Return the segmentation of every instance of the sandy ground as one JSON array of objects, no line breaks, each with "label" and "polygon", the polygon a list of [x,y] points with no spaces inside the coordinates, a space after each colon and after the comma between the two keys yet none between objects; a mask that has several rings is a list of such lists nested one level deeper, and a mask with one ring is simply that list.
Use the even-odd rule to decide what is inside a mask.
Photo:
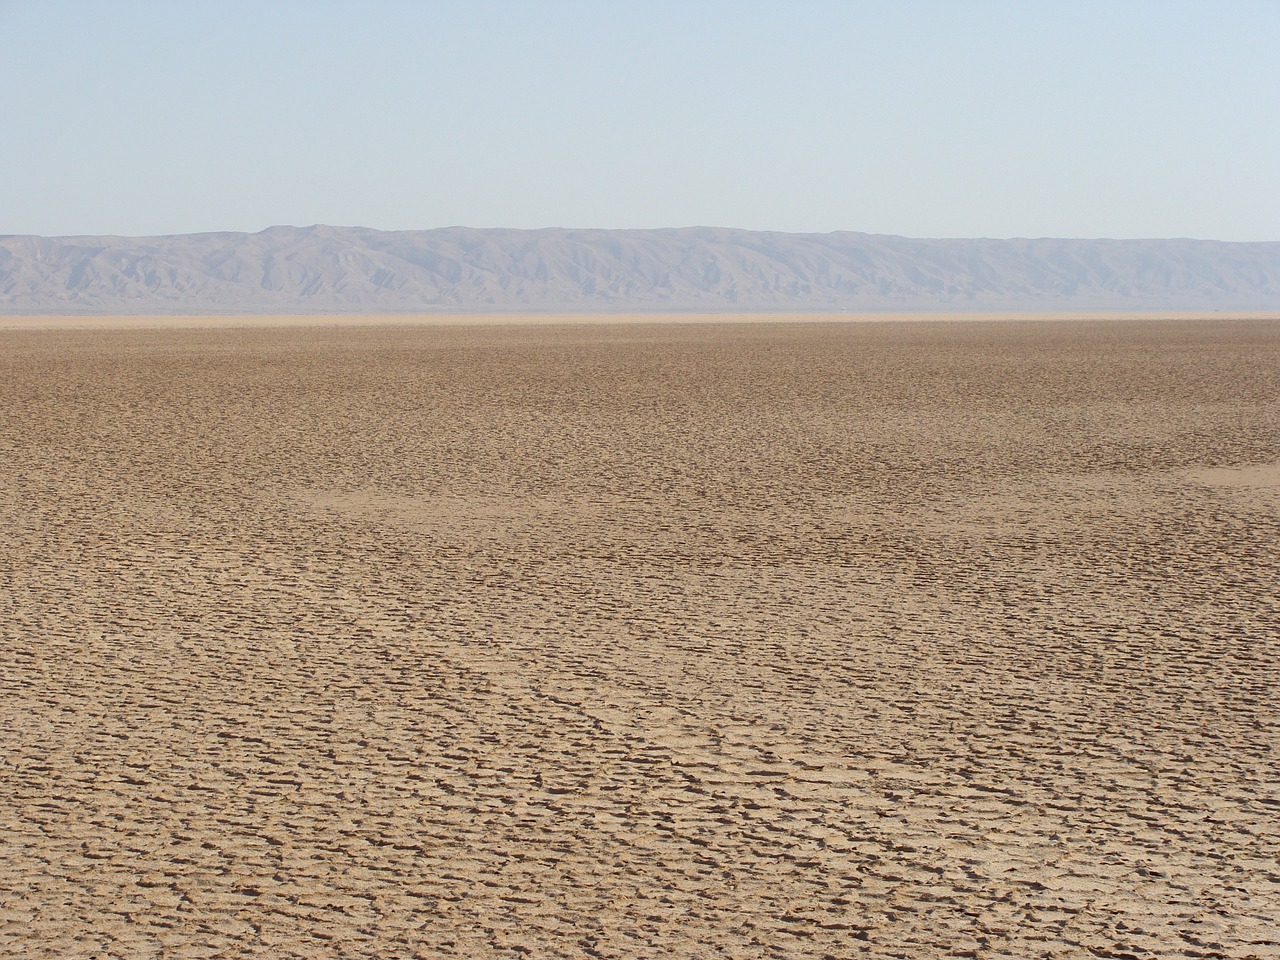
[{"label": "sandy ground", "polygon": [[1280,321],[673,324],[145,330],[8,330],[0,345],[0,957],[690,957],[1279,957],[1280,937]]},{"label": "sandy ground", "polygon": [[[588,313],[568,314],[473,314],[391,314],[161,315],[0,315],[0,331],[72,329],[101,330],[339,327],[434,326],[518,326],[632,324],[704,325],[709,322],[741,324],[812,323],[952,322],[1097,320],[1111,322],[1118,320],[1205,320],[1203,313],[1150,312],[1118,314],[1094,312],[1077,313],[886,313],[860,312],[855,314],[763,313],[732,315],[645,313],[597,315]],[[1215,316],[1214,320],[1275,320],[1275,314],[1241,312]]]}]

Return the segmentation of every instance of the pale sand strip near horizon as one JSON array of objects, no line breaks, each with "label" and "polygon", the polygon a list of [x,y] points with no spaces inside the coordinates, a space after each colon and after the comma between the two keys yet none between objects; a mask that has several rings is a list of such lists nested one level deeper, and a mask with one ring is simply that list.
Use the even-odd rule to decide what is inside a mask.
[{"label": "pale sand strip near horizon", "polygon": [[532,312],[384,314],[340,313],[318,314],[154,314],[104,315],[73,314],[57,315],[0,315],[0,330],[81,329],[192,329],[356,326],[360,327],[405,326],[616,324],[790,323],[894,323],[898,322],[1079,321],[1280,320],[1280,312],[1242,312],[1208,313],[1204,311],[1066,312],[954,312],[709,313],[603,313],[597,312],[539,313]]},{"label": "pale sand strip near horizon", "polygon": [[8,330],[0,334],[0,958],[28,960],[499,958],[910,960],[956,957],[1275,960],[1280,947],[1280,323],[1243,320],[918,323],[340,324],[300,328]]}]

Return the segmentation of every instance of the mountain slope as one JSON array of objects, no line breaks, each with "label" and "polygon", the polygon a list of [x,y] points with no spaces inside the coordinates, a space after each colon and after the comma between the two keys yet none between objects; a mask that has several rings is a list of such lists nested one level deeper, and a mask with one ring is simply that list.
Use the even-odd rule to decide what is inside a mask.
[{"label": "mountain slope", "polygon": [[456,228],[395,232],[317,226],[275,227],[255,234],[219,233],[140,238],[0,236],[0,310],[10,313],[388,312],[708,310],[715,311],[964,310],[1280,310],[1280,242],[1242,243],[1191,240],[919,239],[854,233],[798,234],[707,228],[651,230],[524,230]]}]

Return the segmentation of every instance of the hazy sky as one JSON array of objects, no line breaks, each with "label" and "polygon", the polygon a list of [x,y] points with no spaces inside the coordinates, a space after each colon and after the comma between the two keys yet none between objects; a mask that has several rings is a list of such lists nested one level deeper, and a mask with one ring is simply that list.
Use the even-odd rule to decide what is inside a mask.
[{"label": "hazy sky", "polygon": [[1280,240],[1280,0],[1007,0],[821,0],[432,2],[0,0],[0,233],[140,235],[325,223],[405,230],[453,225],[617,227],[710,225],[811,232],[850,230],[918,236],[1198,237],[1233,240]]}]

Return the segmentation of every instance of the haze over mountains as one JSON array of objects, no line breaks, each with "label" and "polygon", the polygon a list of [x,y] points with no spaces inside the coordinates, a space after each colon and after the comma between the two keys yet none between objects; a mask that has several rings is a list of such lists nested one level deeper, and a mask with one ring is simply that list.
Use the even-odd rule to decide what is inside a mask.
[{"label": "haze over mountains", "polygon": [[0,236],[0,310],[9,313],[218,313],[768,311],[1280,310],[1280,242],[1241,243],[1197,240],[919,239],[857,233],[799,234],[712,228],[637,230],[455,228],[385,232],[360,227],[273,227],[258,233],[210,233],[141,238]]}]

